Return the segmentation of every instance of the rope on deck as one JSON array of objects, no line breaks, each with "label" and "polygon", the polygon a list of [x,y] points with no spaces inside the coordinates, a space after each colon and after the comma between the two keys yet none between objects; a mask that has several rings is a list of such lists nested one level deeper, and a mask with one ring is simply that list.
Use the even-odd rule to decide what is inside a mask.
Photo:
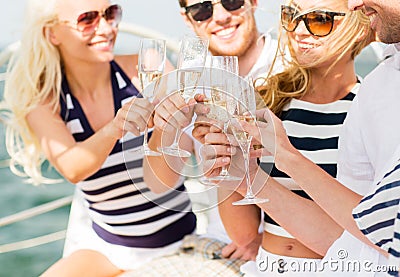
[{"label": "rope on deck", "polygon": [[62,230],[62,231],[55,232],[50,234],[30,239],[2,245],[0,245],[0,254],[6,253],[14,251],[21,250],[53,242],[64,239],[66,234],[66,230]]},{"label": "rope on deck", "polygon": [[22,220],[42,214],[53,210],[69,204],[72,202],[73,197],[72,195],[70,196],[64,197],[39,206],[34,207],[30,209],[8,216],[4,217],[0,219],[0,227],[14,223]]}]

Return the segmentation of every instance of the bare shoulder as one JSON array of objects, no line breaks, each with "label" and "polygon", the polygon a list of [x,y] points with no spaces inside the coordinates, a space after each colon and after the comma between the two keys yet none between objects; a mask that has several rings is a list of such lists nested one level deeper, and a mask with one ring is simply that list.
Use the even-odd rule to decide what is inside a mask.
[{"label": "bare shoulder", "polygon": [[136,54],[132,55],[119,55],[114,58],[117,63],[127,75],[130,79],[132,79],[138,75],[137,70],[138,59],[138,55]]}]

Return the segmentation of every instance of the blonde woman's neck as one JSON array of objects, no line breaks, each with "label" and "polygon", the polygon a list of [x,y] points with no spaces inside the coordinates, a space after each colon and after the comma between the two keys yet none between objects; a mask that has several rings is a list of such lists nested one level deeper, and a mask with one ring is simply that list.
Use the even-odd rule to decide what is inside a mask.
[{"label": "blonde woman's neck", "polygon": [[309,90],[304,95],[301,100],[310,102],[318,104],[324,104],[333,102],[343,98],[349,93],[354,86],[357,81],[354,66],[354,61],[350,60],[344,61],[342,58],[342,61],[338,63],[326,73],[325,70],[318,69],[312,70],[311,77],[311,85]]},{"label": "blonde woman's neck", "polygon": [[65,66],[65,72],[68,83],[71,90],[75,96],[83,95],[83,94],[94,98],[98,92],[103,90],[111,86],[110,81],[110,65],[108,62],[95,65],[94,64],[69,66],[67,63]]}]

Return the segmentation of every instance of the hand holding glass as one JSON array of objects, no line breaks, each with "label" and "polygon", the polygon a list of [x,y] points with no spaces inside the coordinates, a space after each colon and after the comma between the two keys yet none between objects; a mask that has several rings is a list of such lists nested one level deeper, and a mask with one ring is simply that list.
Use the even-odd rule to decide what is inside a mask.
[{"label": "hand holding glass", "polygon": [[234,202],[233,205],[243,205],[263,203],[268,202],[268,199],[257,198],[254,194],[250,178],[249,167],[250,149],[252,138],[253,137],[241,128],[239,122],[244,120],[249,123],[255,123],[255,118],[256,104],[254,91],[253,87],[250,83],[243,79],[239,79],[238,86],[234,93],[237,99],[236,105],[233,111],[233,120],[235,121],[231,129],[242,151],[245,164],[245,179],[247,191],[245,197],[241,200]]},{"label": "hand holding glass", "polygon": [[[237,56],[212,56],[210,59],[211,70],[210,68],[210,82],[211,88],[209,96],[205,96],[210,107],[210,112],[208,116],[215,119],[223,122],[223,132],[226,133],[231,116],[226,107],[234,101],[233,96],[229,91],[229,83],[233,79],[237,79],[239,74],[238,67],[238,60]],[[201,177],[200,182],[207,185],[217,185],[212,181],[239,181],[243,179],[236,176],[230,175],[226,166],[223,166],[219,175],[211,177]]]},{"label": "hand holding glass", "polygon": [[[199,37],[190,37],[186,36],[182,41],[177,63],[177,81],[178,93],[187,101],[194,96],[200,78],[202,73],[208,51],[208,41]],[[181,135],[181,129],[178,128],[172,145],[164,147],[158,147],[158,150],[163,153],[169,155],[181,157],[190,157],[191,153],[180,148],[178,142]]]},{"label": "hand holding glass", "polygon": [[[138,66],[138,70],[139,78],[142,90],[142,95],[151,102],[154,100],[155,92],[157,87],[157,83],[154,87],[154,89],[145,89],[151,82],[158,82],[164,70],[166,57],[166,44],[165,40],[157,39],[142,39],[140,43],[139,57]],[[148,130],[147,125],[144,131],[143,146],[137,150],[140,151],[147,156],[160,156],[161,153],[151,150],[148,145]]]}]

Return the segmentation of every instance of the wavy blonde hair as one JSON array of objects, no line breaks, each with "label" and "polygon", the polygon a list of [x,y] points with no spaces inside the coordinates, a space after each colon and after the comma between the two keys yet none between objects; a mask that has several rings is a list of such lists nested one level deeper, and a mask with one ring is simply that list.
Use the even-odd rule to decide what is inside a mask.
[{"label": "wavy blonde hair", "polygon": [[[336,57],[335,62],[330,66],[325,74],[328,74],[330,69],[347,53],[351,50],[351,58],[354,59],[361,51],[365,47],[372,41],[374,34],[370,27],[370,22],[367,16],[361,11],[347,12],[340,24],[338,24],[336,29],[331,33],[325,42],[327,46],[327,54],[312,62],[306,65],[300,65],[296,59],[286,32],[281,27],[279,33],[279,49],[274,62],[280,58],[285,66],[285,71],[272,76],[270,71],[263,84],[257,87],[257,90],[263,98],[265,103],[275,114],[280,115],[285,105],[289,103],[292,98],[301,98],[309,89],[311,85],[311,68],[323,63]],[[291,61],[284,57],[285,49],[289,49],[291,56]],[[338,0],[343,2],[344,7],[346,7],[347,0]],[[302,11],[306,13],[313,10]]]},{"label": "wavy blonde hair", "polygon": [[42,0],[30,0],[27,9],[26,20],[19,49],[14,53],[9,62],[7,70],[7,78],[5,83],[4,102],[1,106],[3,114],[6,118],[6,147],[11,159],[10,167],[13,173],[19,176],[28,177],[28,181],[35,184],[55,182],[53,180],[42,176],[41,168],[45,159],[38,141],[28,126],[26,118],[27,114],[39,104],[46,102],[56,111],[59,104],[62,76],[60,52],[49,40],[49,26],[58,18],[55,9],[57,0],[48,0],[44,6]]}]

